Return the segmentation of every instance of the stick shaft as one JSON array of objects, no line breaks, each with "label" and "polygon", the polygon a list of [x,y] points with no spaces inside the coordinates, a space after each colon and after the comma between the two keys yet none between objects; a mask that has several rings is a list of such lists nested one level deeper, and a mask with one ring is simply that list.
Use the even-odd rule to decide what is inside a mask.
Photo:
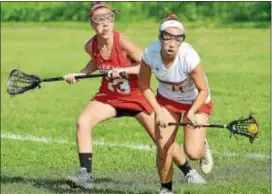
[{"label": "stick shaft", "polygon": [[[198,125],[194,127],[202,127],[217,128],[226,128],[226,125],[214,124],[209,124],[205,125]],[[176,126],[181,126],[192,125],[189,123],[168,123],[168,125],[173,126],[173,125]]]},{"label": "stick shaft", "polygon": [[[106,74],[92,74],[88,75],[83,75],[75,76],[76,79],[82,79],[91,78],[102,77]],[[41,82],[51,82],[58,81],[62,81],[64,80],[63,77],[55,77],[53,78],[49,78],[41,79]]]}]

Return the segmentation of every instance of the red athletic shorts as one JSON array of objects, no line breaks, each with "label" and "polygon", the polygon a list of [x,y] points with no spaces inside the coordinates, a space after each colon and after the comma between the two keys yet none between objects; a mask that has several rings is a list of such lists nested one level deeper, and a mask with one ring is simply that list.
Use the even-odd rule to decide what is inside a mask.
[{"label": "red athletic shorts", "polygon": [[95,97],[90,100],[95,100],[100,102],[108,104],[112,106],[118,110],[120,109],[125,110],[130,110],[136,112],[142,112],[144,111],[150,114],[154,111],[153,110],[140,91],[134,91],[127,95],[122,95],[114,93],[97,93]]},{"label": "red athletic shorts", "polygon": [[[184,104],[176,102],[172,100],[168,99],[164,97],[159,94],[157,94],[156,98],[159,104],[161,105],[170,111],[176,113],[184,113],[188,112],[192,105],[193,104]],[[198,112],[205,113],[209,115],[211,114],[212,106],[213,104],[211,100],[208,104],[203,104],[198,111]]]}]

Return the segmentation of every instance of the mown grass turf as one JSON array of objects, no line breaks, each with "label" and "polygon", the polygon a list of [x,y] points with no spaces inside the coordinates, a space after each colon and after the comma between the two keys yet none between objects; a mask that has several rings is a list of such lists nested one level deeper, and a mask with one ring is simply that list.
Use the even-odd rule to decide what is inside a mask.
[{"label": "mown grass turf", "polygon": [[[89,28],[88,24],[78,23],[12,24],[2,24],[1,75],[1,134],[9,133],[24,136],[33,136],[67,140],[66,144],[52,143],[48,144],[37,142],[1,139],[1,188],[3,193],[80,193],[84,191],[68,189],[62,179],[76,170],[78,166],[78,161],[75,142],[75,125],[78,115],[86,103],[98,90],[100,78],[81,81],[75,85],[71,86],[63,82],[49,83],[44,83],[40,90],[31,91],[11,99],[5,91],[5,85],[8,75],[12,68],[18,68],[28,73],[38,74],[42,77],[54,77],[81,70],[89,60],[83,49],[84,43],[94,34]],[[261,127],[258,137],[254,143],[250,144],[247,139],[242,137],[229,139],[229,132],[221,129],[208,129],[208,139],[214,153],[215,166],[211,174],[203,175],[210,184],[204,186],[187,186],[180,171],[175,168],[175,193],[197,194],[202,193],[212,194],[217,193],[225,194],[234,193],[270,193],[270,159],[266,157],[262,158],[245,157],[251,153],[270,155],[270,66],[270,29],[242,29],[222,28],[218,29],[198,28],[187,28],[187,39],[201,55],[209,81],[214,107],[210,123],[216,123],[223,124],[254,112]],[[159,183],[155,165],[155,151],[141,151],[128,148],[94,146],[94,175],[97,179],[94,193],[155,193],[159,187]],[[94,139],[108,143],[154,145],[141,127],[134,118],[122,118],[107,121],[98,125],[93,132]],[[150,42],[156,40],[158,23],[151,23],[145,22],[139,29],[137,24],[117,24],[116,29],[121,31],[136,42],[141,48],[145,48]],[[181,144],[183,136],[181,129],[176,141]],[[199,171],[198,162],[190,162]],[[234,153],[239,155],[229,157],[226,153]],[[156,82],[153,78],[151,86],[156,87]]]}]

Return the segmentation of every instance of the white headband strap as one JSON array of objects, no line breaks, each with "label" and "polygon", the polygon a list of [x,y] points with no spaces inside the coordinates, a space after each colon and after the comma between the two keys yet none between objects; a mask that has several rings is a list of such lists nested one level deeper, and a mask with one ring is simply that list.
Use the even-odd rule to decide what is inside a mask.
[{"label": "white headband strap", "polygon": [[167,28],[171,28],[172,27],[177,28],[183,31],[184,33],[185,31],[183,24],[181,22],[174,20],[168,20],[164,22],[163,22],[160,27],[160,31],[163,31],[167,29]]}]

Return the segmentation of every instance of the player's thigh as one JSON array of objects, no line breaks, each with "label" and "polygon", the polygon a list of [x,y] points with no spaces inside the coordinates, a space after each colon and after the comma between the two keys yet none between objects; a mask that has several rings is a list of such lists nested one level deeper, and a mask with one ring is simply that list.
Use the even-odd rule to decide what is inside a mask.
[{"label": "player's thigh", "polygon": [[[206,137],[206,128],[194,128],[187,126],[185,126],[184,129],[184,147],[185,151],[193,150],[197,152],[201,152],[203,149],[204,145],[204,141]],[[197,120],[199,124],[208,124],[208,122],[209,116],[205,114],[199,113],[197,113],[196,116]],[[184,118],[183,117],[183,122],[190,122],[186,114]]]},{"label": "player's thigh", "polygon": [[152,139],[154,142],[155,140],[155,126],[154,115],[155,115],[154,113],[150,114],[149,114],[145,112],[140,112],[140,113],[135,116],[137,117],[135,117],[138,122],[142,125],[148,134]]},{"label": "player's thigh", "polygon": [[[156,141],[158,148],[163,149],[163,150],[167,149],[174,143],[177,132],[178,127],[176,126],[168,126],[165,128],[160,127],[156,125],[155,128],[155,135]],[[169,122],[179,122],[180,120],[181,115],[173,112],[169,112],[166,108],[162,107],[163,111],[165,111],[167,118],[164,118]]]},{"label": "player's thigh", "polygon": [[115,116],[116,116],[116,109],[110,105],[108,104],[93,100],[91,101],[89,101],[83,110],[80,114],[78,119],[78,123],[80,126],[80,124],[84,125],[85,124],[89,125],[93,125],[98,123],[104,120],[106,120]]}]

